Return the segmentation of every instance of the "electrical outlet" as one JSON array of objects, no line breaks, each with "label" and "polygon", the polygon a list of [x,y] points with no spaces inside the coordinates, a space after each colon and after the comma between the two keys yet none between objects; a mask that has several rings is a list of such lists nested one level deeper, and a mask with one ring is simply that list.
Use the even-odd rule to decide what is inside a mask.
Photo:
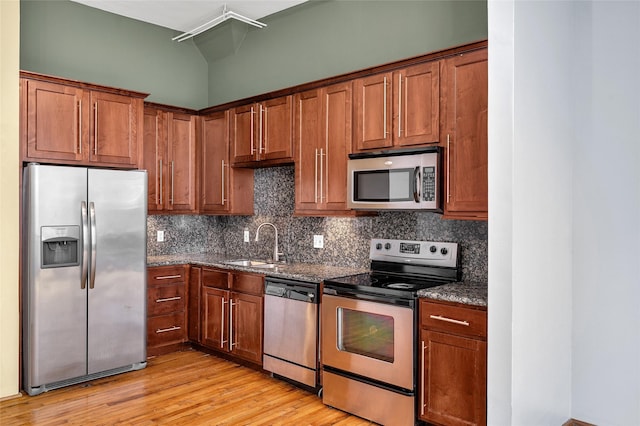
[{"label": "electrical outlet", "polygon": [[248,229],[244,229],[243,234],[243,239],[245,243],[251,242],[250,241],[250,234]]},{"label": "electrical outlet", "polygon": [[324,248],[324,240],[323,235],[314,235],[313,246],[315,248]]},{"label": "electrical outlet", "polygon": [[162,230],[158,230],[160,231],[157,231],[157,242],[164,242],[165,234],[166,233]]}]

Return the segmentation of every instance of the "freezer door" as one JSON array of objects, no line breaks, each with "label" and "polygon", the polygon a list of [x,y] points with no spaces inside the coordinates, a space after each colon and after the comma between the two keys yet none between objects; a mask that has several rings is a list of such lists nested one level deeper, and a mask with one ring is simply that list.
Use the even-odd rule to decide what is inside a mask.
[{"label": "freezer door", "polygon": [[145,361],[146,357],[146,246],[147,176],[145,171],[128,171],[89,169],[88,201],[92,242],[91,246],[92,258],[88,288],[88,373],[90,374]]},{"label": "freezer door", "polygon": [[24,387],[29,389],[50,383],[85,375],[87,371],[86,360],[86,327],[87,293],[81,278],[83,261],[82,242],[83,237],[82,206],[86,204],[86,168],[35,165],[31,164],[24,171],[24,228],[25,232],[23,270],[23,331]]}]

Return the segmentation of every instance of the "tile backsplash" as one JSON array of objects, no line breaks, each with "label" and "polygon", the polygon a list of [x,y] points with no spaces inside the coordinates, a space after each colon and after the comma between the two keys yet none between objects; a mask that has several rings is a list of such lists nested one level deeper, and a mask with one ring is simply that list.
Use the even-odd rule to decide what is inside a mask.
[{"label": "tile backsplash", "polygon": [[[331,217],[294,217],[294,166],[282,166],[255,170],[254,216],[228,216],[156,215],[148,217],[148,255],[212,252],[235,257],[270,258],[273,250],[273,227],[263,227],[260,231],[260,240],[255,242],[256,229],[262,222],[272,222],[278,229],[280,250],[288,261],[330,264],[338,266],[369,267],[369,242],[371,238],[382,238],[458,242],[461,248],[461,261],[464,280],[487,282],[487,222],[473,221],[443,220],[439,214],[427,212],[381,212],[377,216],[353,218]],[[324,249],[313,249],[313,234],[322,234],[324,238]],[[156,230],[165,230],[165,242],[156,242]],[[250,243],[243,242],[243,231],[246,227],[250,232]]]}]

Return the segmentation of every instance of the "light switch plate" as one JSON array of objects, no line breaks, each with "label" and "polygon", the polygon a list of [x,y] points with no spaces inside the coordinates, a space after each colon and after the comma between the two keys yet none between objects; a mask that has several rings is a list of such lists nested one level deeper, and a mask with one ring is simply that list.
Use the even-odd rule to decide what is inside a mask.
[{"label": "light switch plate", "polygon": [[164,242],[165,235],[163,230],[159,230],[158,232],[157,230],[157,242]]},{"label": "light switch plate", "polygon": [[313,246],[315,248],[324,248],[324,242],[323,235],[314,235]]},{"label": "light switch plate", "polygon": [[243,238],[244,242],[250,242],[250,234],[248,229],[245,229],[243,232]]}]

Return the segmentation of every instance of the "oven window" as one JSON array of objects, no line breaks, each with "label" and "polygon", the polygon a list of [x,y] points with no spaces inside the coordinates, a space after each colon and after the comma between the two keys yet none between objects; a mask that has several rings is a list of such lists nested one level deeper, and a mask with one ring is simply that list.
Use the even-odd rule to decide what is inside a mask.
[{"label": "oven window", "polygon": [[413,177],[414,169],[409,168],[405,169],[378,170],[360,171],[354,172],[354,201],[413,201],[413,195],[415,183]]},{"label": "oven window", "polygon": [[388,362],[394,362],[394,317],[339,307],[337,312],[338,316],[338,348],[342,351],[353,353]]}]

